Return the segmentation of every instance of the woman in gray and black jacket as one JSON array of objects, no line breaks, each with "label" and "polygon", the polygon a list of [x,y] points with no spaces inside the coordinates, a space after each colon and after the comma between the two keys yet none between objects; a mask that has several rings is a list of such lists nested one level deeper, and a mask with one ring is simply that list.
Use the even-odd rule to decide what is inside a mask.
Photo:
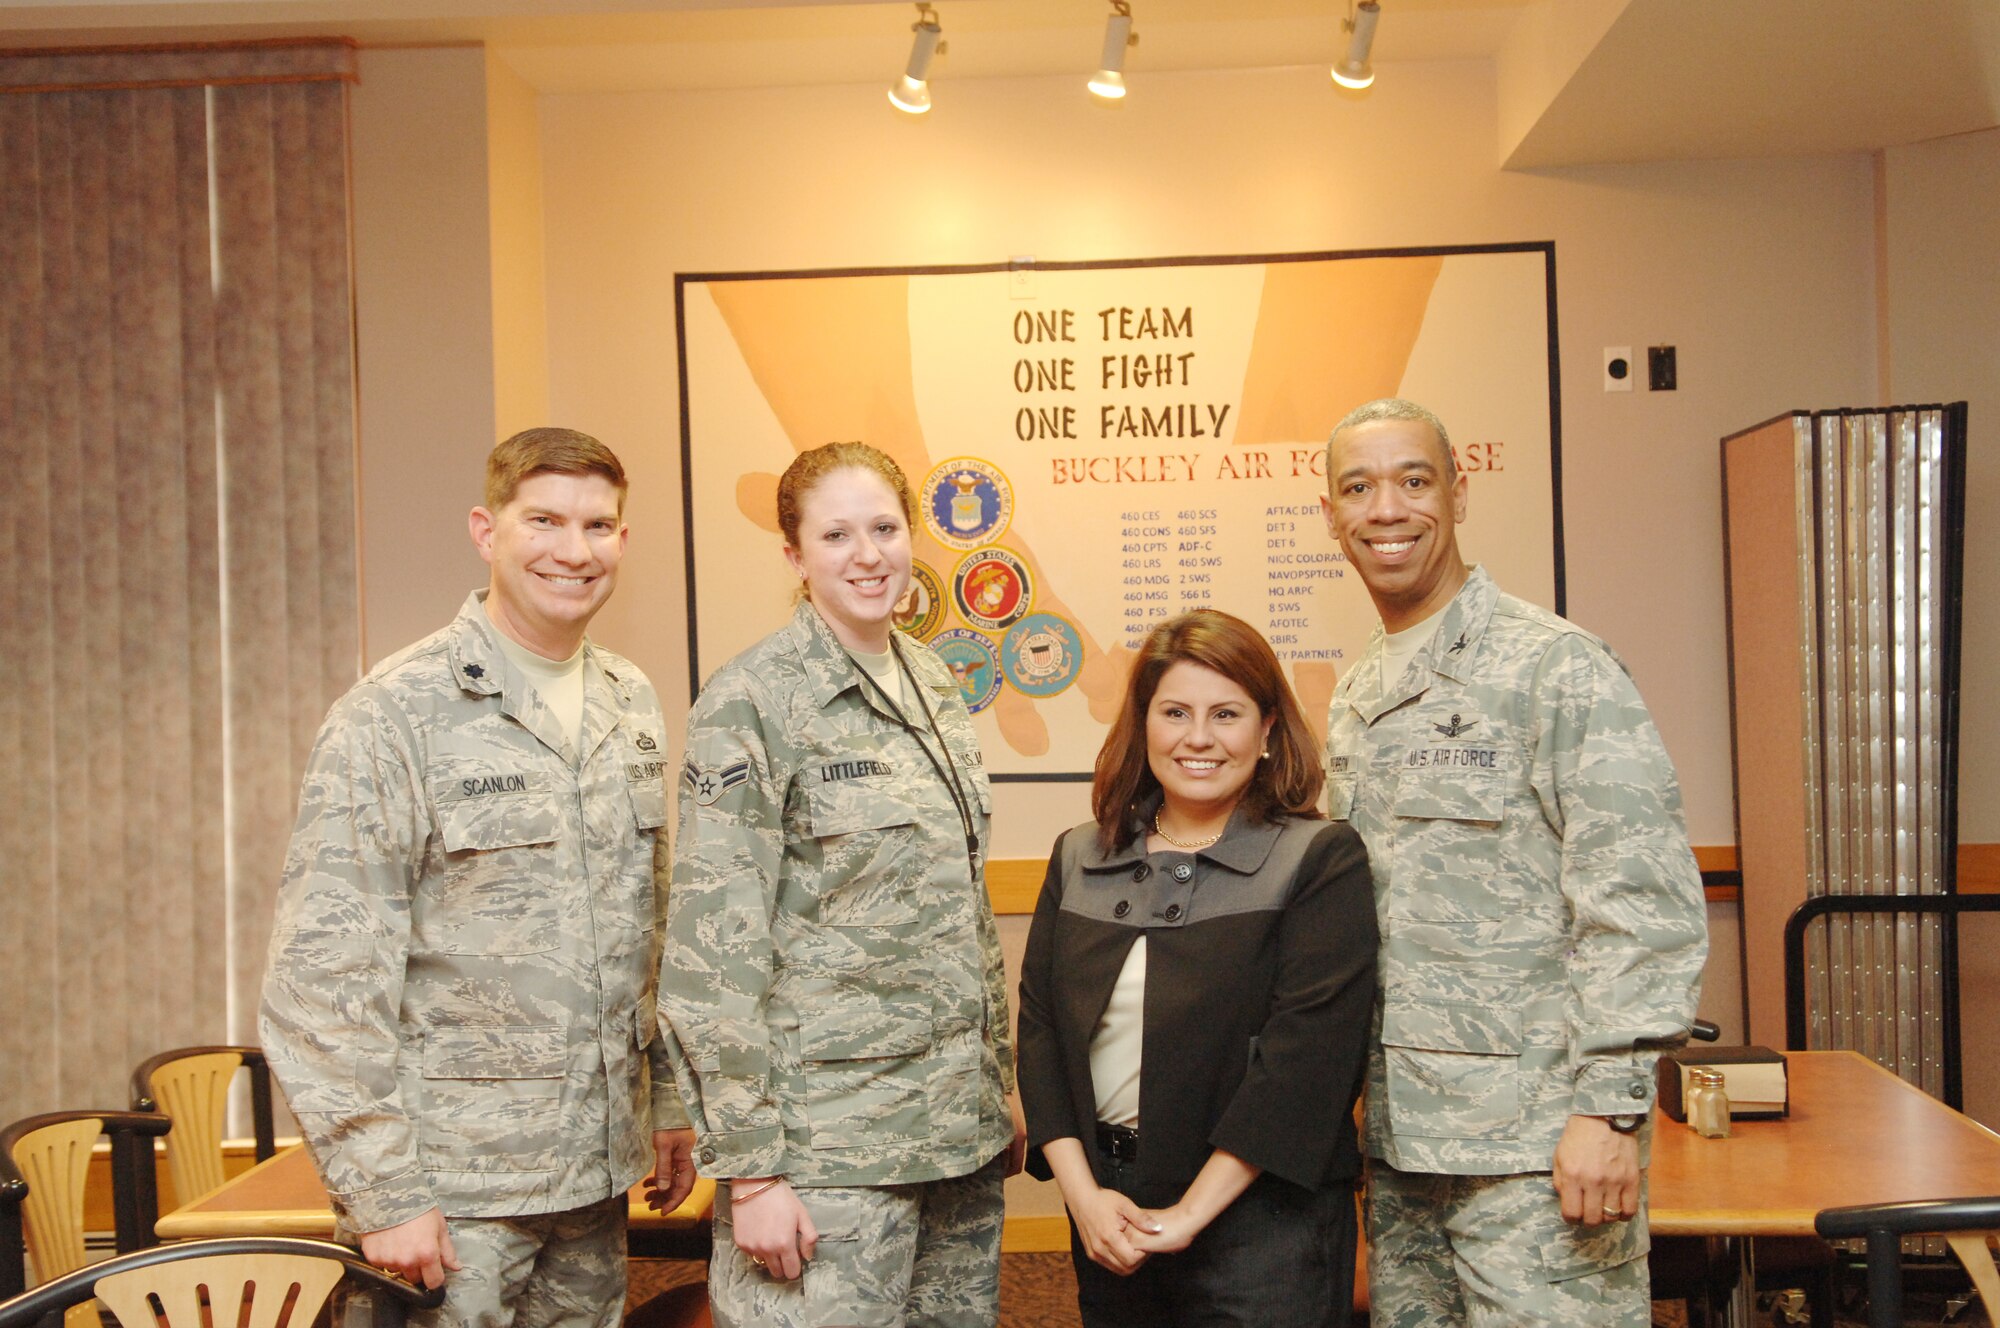
[{"label": "woman in gray and black jacket", "polygon": [[1265,1328],[1320,1328],[1348,1320],[1355,1240],[1352,1188],[1361,1168],[1353,1121],[1375,993],[1376,924],[1366,850],[1350,828],[1319,819],[1320,755],[1269,645],[1244,621],[1204,609],[1161,624],[1142,646],[1119,717],[1100,757],[1092,796],[1096,819],[1068,831],[1056,844],[1030,932],[1021,983],[1019,1074],[1036,1174],[1057,1179],[1070,1213],[1082,1315],[1086,1327],[1234,1323]]}]

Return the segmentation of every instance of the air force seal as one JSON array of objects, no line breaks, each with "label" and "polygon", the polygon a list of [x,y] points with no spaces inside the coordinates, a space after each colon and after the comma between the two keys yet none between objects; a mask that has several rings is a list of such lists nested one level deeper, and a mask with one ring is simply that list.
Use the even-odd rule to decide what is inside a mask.
[{"label": "air force seal", "polygon": [[928,644],[957,681],[968,712],[976,714],[989,706],[998,694],[1002,680],[993,645],[987,637],[969,630],[954,628],[942,632]]},{"label": "air force seal", "polygon": [[1067,689],[1077,679],[1082,663],[1082,644],[1079,632],[1063,618],[1045,612],[1027,615],[1006,632],[998,652],[1006,681],[1018,692],[1032,698],[1049,698]]},{"label": "air force seal", "polygon": [[942,462],[925,478],[921,507],[926,528],[941,543],[955,550],[971,550],[998,539],[1011,521],[1013,498],[1011,482],[992,464],[973,458],[955,458]]}]

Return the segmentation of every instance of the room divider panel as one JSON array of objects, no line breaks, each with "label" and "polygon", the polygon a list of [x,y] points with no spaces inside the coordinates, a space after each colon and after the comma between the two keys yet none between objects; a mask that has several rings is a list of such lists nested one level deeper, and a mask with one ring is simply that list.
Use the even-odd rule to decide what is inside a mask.
[{"label": "room divider panel", "polygon": [[[1958,662],[1966,406],[1961,404],[1793,413],[1722,440],[1732,719],[1748,1024],[1753,1042],[1785,1043],[1780,957],[1784,921],[1808,896],[1950,894],[1955,885]],[[1831,916],[1808,935],[1805,982],[1809,1046],[1857,1049],[1937,1096],[1947,1087],[1947,999],[1956,1001],[1956,923],[1947,917],[1906,915]]]}]

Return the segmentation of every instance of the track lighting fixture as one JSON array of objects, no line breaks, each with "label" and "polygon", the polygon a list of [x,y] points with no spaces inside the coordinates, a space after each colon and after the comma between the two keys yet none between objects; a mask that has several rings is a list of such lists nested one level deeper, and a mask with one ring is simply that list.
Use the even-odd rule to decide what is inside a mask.
[{"label": "track lighting fixture", "polygon": [[1349,0],[1349,13],[1341,25],[1348,36],[1345,56],[1331,69],[1331,78],[1339,85],[1352,89],[1365,89],[1375,80],[1370,60],[1374,35],[1380,11],[1378,0]]},{"label": "track lighting fixture", "polygon": [[1138,37],[1132,31],[1131,7],[1125,0],[1109,0],[1113,11],[1107,21],[1100,67],[1088,82],[1089,91],[1100,100],[1116,101],[1127,95],[1123,71],[1128,46],[1137,45]]},{"label": "track lighting fixture", "polygon": [[910,56],[904,74],[888,91],[889,100],[898,109],[911,114],[923,114],[931,108],[931,95],[926,81],[934,55],[944,52],[946,48],[941,39],[941,28],[934,10],[928,3],[917,3],[919,16],[911,31],[915,34]]}]

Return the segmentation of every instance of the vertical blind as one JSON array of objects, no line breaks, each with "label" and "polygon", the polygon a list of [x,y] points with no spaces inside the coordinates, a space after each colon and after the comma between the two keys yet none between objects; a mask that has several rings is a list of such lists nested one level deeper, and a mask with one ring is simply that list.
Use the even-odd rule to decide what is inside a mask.
[{"label": "vertical blind", "polygon": [[1,943],[11,1007],[0,1028],[0,1121],[48,1109],[124,1106],[129,1069],[149,1053],[179,1045],[251,1039],[273,902],[306,748],[328,704],[358,673],[353,345],[349,254],[346,91],[354,55],[345,43],[288,43],[191,51],[31,52],[0,60],[0,445],[13,492],[0,505],[0,600],[10,677],[0,691]]}]

